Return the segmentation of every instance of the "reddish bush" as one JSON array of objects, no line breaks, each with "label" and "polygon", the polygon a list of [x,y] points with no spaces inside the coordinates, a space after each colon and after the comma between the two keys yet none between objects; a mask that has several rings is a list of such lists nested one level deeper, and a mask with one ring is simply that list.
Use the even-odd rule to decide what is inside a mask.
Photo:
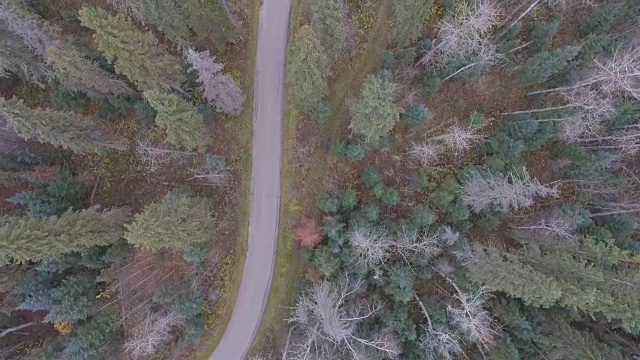
[{"label": "reddish bush", "polygon": [[322,240],[321,228],[314,219],[303,218],[300,222],[294,231],[294,236],[297,241],[301,243],[302,246],[309,248],[313,248],[319,244]]}]

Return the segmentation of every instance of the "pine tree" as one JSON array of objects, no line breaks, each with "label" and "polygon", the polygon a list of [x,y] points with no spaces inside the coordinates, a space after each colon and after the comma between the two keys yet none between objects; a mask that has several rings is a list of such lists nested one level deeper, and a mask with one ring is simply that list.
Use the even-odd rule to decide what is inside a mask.
[{"label": "pine tree", "polygon": [[325,51],[312,28],[306,25],[296,31],[295,37],[291,49],[288,68],[290,76],[288,78],[291,88],[297,90],[292,93],[294,104],[301,110],[305,112],[312,110],[315,105],[319,103],[328,91],[329,59],[325,53]]},{"label": "pine tree", "polygon": [[76,251],[83,251],[94,245],[108,245],[114,243],[124,235],[122,225],[127,218],[129,212],[124,209],[115,209],[99,211],[93,207],[79,212],[68,211],[62,215],[45,218],[17,217],[5,216],[0,218],[0,258],[10,258],[18,262],[39,261]]},{"label": "pine tree", "polygon": [[111,140],[108,134],[93,124],[89,118],[83,115],[71,112],[64,112],[46,109],[33,109],[24,105],[23,101],[15,98],[8,100],[0,98],[0,113],[6,120],[9,126],[21,137],[27,140],[32,139],[66,148],[79,153],[102,153],[109,150],[128,150],[128,145],[123,141],[117,141]]},{"label": "pine tree", "polygon": [[158,29],[164,33],[173,41],[187,40],[190,34],[188,26],[189,20],[185,10],[183,1],[167,0],[144,0],[143,10],[144,8],[145,19],[155,25]]},{"label": "pine tree", "polygon": [[109,73],[100,68],[96,62],[87,59],[79,52],[73,49],[52,47],[47,51],[47,64],[53,68],[57,77],[63,86],[68,90],[72,92],[80,91],[89,96],[98,97],[105,97],[109,95],[119,95],[132,93],[132,91],[125,82],[112,78]]},{"label": "pine tree", "polygon": [[578,55],[580,48],[577,46],[565,46],[549,52],[543,51],[528,59],[526,63],[518,75],[521,83],[528,85],[544,82],[554,75],[557,74],[566,69],[568,63]]},{"label": "pine tree", "polygon": [[329,59],[334,60],[345,47],[346,44],[344,0],[313,0],[311,3],[311,11],[312,13],[311,26],[314,32],[317,36]]},{"label": "pine tree", "polygon": [[166,131],[168,142],[174,145],[183,147],[189,150],[198,149],[204,149],[210,142],[209,134],[202,115],[198,113],[195,107],[185,100],[176,95],[156,90],[150,90],[143,93],[145,97],[153,108],[157,111],[156,122],[160,127]]},{"label": "pine tree", "polygon": [[190,48],[187,53],[187,60],[192,66],[189,71],[195,71],[198,76],[198,82],[202,84],[203,90],[203,96],[210,104],[215,106],[217,111],[231,115],[239,115],[242,109],[245,98],[240,88],[232,77],[222,73],[224,65],[214,62],[214,58],[209,55],[209,51],[198,52]]},{"label": "pine tree", "polygon": [[432,0],[397,0],[393,2],[392,25],[392,32],[391,37],[394,44],[399,47],[405,47],[418,39],[421,35],[426,26],[430,13],[432,5]]},{"label": "pine tree", "polygon": [[93,318],[84,323],[74,330],[70,337],[62,354],[61,360],[82,360],[99,359],[106,353],[110,353],[107,349],[117,347],[121,339],[120,330],[115,316],[107,311],[103,311]]},{"label": "pine tree", "polygon": [[363,86],[361,95],[350,108],[352,118],[349,128],[357,134],[363,135],[366,141],[370,142],[378,140],[390,132],[399,119],[399,111],[395,104],[395,84],[379,75],[370,75]]},{"label": "pine tree", "polygon": [[205,41],[211,34],[215,35],[216,43],[223,44],[234,41],[237,36],[237,31],[228,14],[223,3],[218,1],[200,0],[184,0],[184,7],[189,19],[188,25],[196,34],[200,41]]},{"label": "pine tree", "polygon": [[157,251],[163,248],[171,248],[181,250],[187,249],[194,245],[211,241],[214,230],[209,199],[192,196],[183,189],[175,189],[167,194],[160,203],[153,204],[146,206],[144,212],[136,215],[133,223],[125,225],[128,231],[124,236],[130,243]]},{"label": "pine tree", "polygon": [[152,88],[156,85],[178,88],[185,79],[182,73],[179,59],[168,52],[164,46],[160,45],[154,35],[150,31],[144,32],[138,29],[130,19],[120,14],[114,16],[102,9],[90,7],[84,7],[79,11],[81,24],[93,30],[95,40],[99,49],[111,63],[115,63],[116,72],[127,76],[138,86],[145,89]]}]

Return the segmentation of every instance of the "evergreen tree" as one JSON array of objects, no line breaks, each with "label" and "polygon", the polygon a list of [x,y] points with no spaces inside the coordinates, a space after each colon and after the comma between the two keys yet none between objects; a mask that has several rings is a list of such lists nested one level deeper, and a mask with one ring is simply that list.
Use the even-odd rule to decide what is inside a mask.
[{"label": "evergreen tree", "polygon": [[559,24],[559,19],[555,18],[549,23],[542,23],[536,22],[533,26],[529,38],[532,40],[528,48],[530,54],[534,55],[542,51],[545,51],[550,45],[553,37],[557,31]]},{"label": "evergreen tree", "polygon": [[344,0],[313,0],[311,3],[311,11],[312,13],[311,26],[314,32],[317,36],[320,43],[326,52],[327,56],[330,60],[335,60],[336,58],[344,48],[346,44],[345,23]]},{"label": "evergreen tree", "polygon": [[290,87],[295,90],[292,94],[294,104],[301,110],[305,112],[309,111],[324,98],[328,91],[329,59],[325,53],[325,51],[312,28],[306,25],[296,31],[295,37],[291,49],[288,66],[290,77],[289,75]]},{"label": "evergreen tree", "polygon": [[144,212],[136,215],[133,223],[125,225],[128,231],[124,236],[130,243],[151,249],[155,251],[167,247],[180,250],[185,250],[196,244],[203,243],[211,241],[214,232],[213,223],[209,199],[192,196],[183,189],[175,189],[167,194],[160,203],[153,204],[146,206]]},{"label": "evergreen tree", "polygon": [[188,26],[189,20],[184,5],[184,1],[166,0],[144,0],[143,9],[144,9],[145,19],[155,25],[161,31],[167,35],[170,40],[175,41],[187,40],[190,34]]},{"label": "evergreen tree", "polygon": [[116,72],[125,75],[138,86],[145,89],[153,88],[156,84],[178,88],[185,79],[182,73],[179,59],[170,53],[162,46],[151,32],[144,32],[138,29],[130,19],[120,14],[114,16],[102,9],[90,7],[84,7],[79,11],[81,24],[93,30],[98,49],[103,53],[109,62],[114,63]]},{"label": "evergreen tree", "polygon": [[576,46],[565,46],[549,52],[545,51],[538,54],[528,59],[526,63],[518,75],[520,82],[527,85],[530,85],[543,82],[547,80],[554,75],[557,74],[566,69],[569,62],[579,54],[580,48]]},{"label": "evergreen tree", "polygon": [[89,360],[102,358],[109,348],[117,347],[121,339],[120,329],[117,323],[117,317],[107,311],[103,311],[96,316],[87,321],[74,330],[69,339],[62,353],[62,360]]},{"label": "evergreen tree", "polygon": [[122,225],[128,216],[128,211],[121,209],[115,209],[99,211],[94,208],[90,208],[78,212],[68,211],[62,215],[45,218],[17,217],[5,216],[0,218],[0,258],[12,259],[18,262],[39,261],[76,251],[82,251],[96,245],[108,245],[114,243],[124,235]]},{"label": "evergreen tree", "polygon": [[367,142],[376,141],[390,132],[399,119],[399,111],[395,104],[395,84],[379,75],[370,75],[367,79],[364,85],[360,96],[351,107],[351,121],[350,128],[356,133],[363,136]]},{"label": "evergreen tree", "polygon": [[195,107],[185,100],[176,95],[156,90],[150,90],[143,93],[145,97],[153,108],[157,111],[156,122],[160,127],[166,131],[168,142],[174,145],[183,147],[189,150],[198,149],[204,149],[210,142],[209,134],[202,115],[198,113]]},{"label": "evergreen tree", "polygon": [[405,47],[418,39],[421,35],[427,24],[429,18],[432,5],[432,0],[393,0],[392,26],[392,32],[391,37],[394,44],[399,47]]},{"label": "evergreen tree", "polygon": [[47,63],[53,68],[58,79],[63,86],[68,90],[72,92],[80,91],[89,96],[100,97],[105,97],[109,95],[119,95],[132,93],[132,91],[123,81],[112,78],[109,73],[105,71],[95,62],[87,59],[79,52],[73,49],[52,47],[47,51]]},{"label": "evergreen tree", "polygon": [[185,0],[183,5],[188,17],[188,25],[195,33],[200,41],[204,41],[211,35],[215,36],[216,43],[222,44],[235,41],[237,36],[237,31],[235,26],[232,22],[225,8],[225,3],[217,1],[201,0]]},{"label": "evergreen tree", "polygon": [[15,98],[8,100],[0,98],[0,113],[6,120],[9,126],[21,137],[27,140],[32,139],[66,148],[79,153],[101,153],[107,150],[126,150],[129,146],[123,141],[114,141],[102,130],[93,124],[89,118],[83,115],[71,112],[64,112],[45,109],[33,109],[24,105],[23,101]]},{"label": "evergreen tree", "polygon": [[31,174],[27,178],[33,187],[31,190],[19,192],[8,200],[17,205],[24,205],[28,207],[29,215],[35,217],[43,217],[57,215],[61,215],[71,208],[79,209],[89,190],[74,177],[66,176],[59,176],[47,181],[43,181]]}]

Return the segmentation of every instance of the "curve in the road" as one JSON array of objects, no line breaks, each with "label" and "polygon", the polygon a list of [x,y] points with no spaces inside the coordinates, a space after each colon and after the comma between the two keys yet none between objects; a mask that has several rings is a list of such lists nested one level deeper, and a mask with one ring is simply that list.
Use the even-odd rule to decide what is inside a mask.
[{"label": "curve in the road", "polygon": [[230,321],[219,344],[208,360],[240,360],[244,359],[254,338],[262,317],[267,300],[275,261],[278,233],[278,219],[280,199],[281,140],[284,75],[291,0],[263,0],[260,12],[254,85],[253,134],[251,187],[248,244],[248,248],[239,291]]}]

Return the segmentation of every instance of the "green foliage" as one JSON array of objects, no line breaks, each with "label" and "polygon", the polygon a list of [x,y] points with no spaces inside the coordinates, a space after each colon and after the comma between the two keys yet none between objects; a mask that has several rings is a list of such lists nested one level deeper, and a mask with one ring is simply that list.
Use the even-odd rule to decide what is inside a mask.
[{"label": "green foliage", "polygon": [[138,29],[130,19],[121,14],[114,16],[102,9],[90,7],[84,7],[79,11],[81,24],[94,31],[94,38],[99,50],[103,53],[109,62],[114,63],[116,72],[125,75],[138,86],[145,89],[150,89],[158,85],[174,87],[178,88],[185,79],[181,71],[179,59],[168,52],[164,46],[160,45],[154,35],[150,32],[144,32]]},{"label": "green foliage", "polygon": [[344,0],[314,0],[310,2],[312,15],[311,20],[311,26],[318,38],[328,57],[332,62],[346,46],[345,23]]},{"label": "green foliage", "polygon": [[34,186],[33,190],[20,192],[8,200],[14,204],[28,206],[29,216],[38,217],[45,217],[55,215],[60,215],[70,208],[79,209],[89,190],[74,177],[66,176],[60,176],[48,181],[41,181],[32,176],[29,179]]},{"label": "green foliage", "polygon": [[328,93],[328,80],[330,64],[329,59],[323,47],[312,28],[306,25],[296,31],[295,37],[290,50],[288,69],[289,74],[288,79],[291,88],[296,89],[292,94],[294,104],[302,111],[307,112],[313,109]]},{"label": "green foliage", "polygon": [[47,53],[47,63],[52,66],[56,74],[57,78],[65,88],[72,92],[81,92],[94,97],[104,97],[110,95],[130,94],[132,91],[123,81],[115,79],[106,71],[100,68],[98,63],[84,58],[83,54],[71,48],[64,48],[50,47]]},{"label": "green foliage", "polygon": [[327,101],[323,99],[323,100],[319,101],[314,109],[311,113],[311,119],[315,121],[320,123],[324,123],[328,121],[331,116],[331,109],[330,109]]},{"label": "green foliage", "polygon": [[334,254],[330,250],[326,245],[321,245],[316,248],[312,262],[312,263],[320,272],[323,276],[327,278],[331,277],[334,273],[338,271],[340,264],[338,260]]},{"label": "green foliage", "polygon": [[361,180],[362,186],[366,189],[370,190],[380,184],[382,180],[381,176],[378,171],[374,168],[369,166],[364,169],[361,176]]},{"label": "green foliage", "polygon": [[346,148],[346,157],[351,161],[356,162],[362,160],[366,155],[366,149],[364,145],[360,143],[351,143],[353,144],[348,144]]},{"label": "green foliage", "polygon": [[399,111],[395,104],[395,84],[389,80],[385,80],[380,76],[370,75],[363,86],[361,95],[350,108],[351,112],[351,123],[349,127],[356,133],[364,136],[366,142],[370,142],[378,140],[390,132],[399,119]]},{"label": "green foliage", "polygon": [[552,39],[558,29],[559,25],[559,18],[555,17],[549,23],[545,23],[535,22],[532,27],[530,35],[529,34],[530,43],[528,47],[529,54],[534,55],[547,50],[551,44]]},{"label": "green foliage", "polygon": [[236,28],[229,18],[222,2],[203,0],[186,0],[184,3],[185,10],[188,15],[188,25],[196,34],[199,41],[205,41],[213,34],[219,47],[229,42],[234,43],[239,37]]},{"label": "green foliage", "polygon": [[441,85],[441,79],[433,74],[428,73],[424,75],[422,82],[422,91],[425,96],[431,96],[435,94],[439,89]]},{"label": "green foliage", "polygon": [[39,261],[76,251],[83,251],[92,246],[113,244],[123,236],[122,225],[128,216],[128,211],[121,209],[113,209],[100,212],[93,208],[77,212],[69,211],[58,217],[38,218],[26,218],[5,216],[0,218],[0,258],[11,258],[18,262]]},{"label": "green foliage", "polygon": [[580,27],[580,33],[583,38],[591,34],[596,35],[601,35],[607,33],[610,28],[619,14],[618,8],[614,5],[608,4],[596,8],[590,15],[581,22]]},{"label": "green foliage", "polygon": [[172,249],[185,250],[202,243],[210,242],[214,233],[213,224],[209,199],[200,197],[194,196],[184,189],[173,189],[160,202],[146,206],[143,213],[135,215],[133,223],[126,224],[127,231],[124,236],[130,243],[156,251],[167,247]]},{"label": "green foliage", "polygon": [[333,195],[327,193],[323,193],[320,197],[319,202],[319,207],[322,212],[327,213],[334,213],[338,212],[340,204],[339,198]]},{"label": "green foliage", "polygon": [[513,59],[515,51],[512,51],[520,46],[520,32],[522,28],[522,22],[519,22],[509,28],[500,39],[498,43],[497,52],[504,55],[509,60]]},{"label": "green foliage", "polygon": [[487,124],[487,120],[484,115],[483,113],[476,111],[471,114],[467,120],[467,124],[471,130],[472,129],[477,130],[482,128]]},{"label": "green foliage", "polygon": [[421,35],[427,24],[431,10],[433,0],[397,0],[392,3],[391,32],[391,39],[394,44],[399,47],[404,47],[417,40]]},{"label": "green foliage", "polygon": [[420,105],[415,105],[404,110],[400,118],[401,123],[409,128],[414,128],[424,123],[428,120],[429,114],[428,116],[428,111],[424,106]]},{"label": "green foliage", "polygon": [[417,52],[415,47],[411,47],[400,50],[398,53],[398,57],[400,62],[405,65],[412,65],[416,62],[417,58]]},{"label": "green foliage", "polygon": [[388,276],[385,279],[385,284],[384,291],[390,295],[391,295],[395,302],[406,303],[414,300],[414,292],[415,276],[413,271],[408,266],[400,266],[390,269]]},{"label": "green foliage", "polygon": [[578,55],[580,48],[577,46],[566,46],[547,52],[548,51],[541,52],[529,58],[523,68],[519,71],[518,76],[520,82],[526,85],[530,85],[543,82],[555,75],[563,71],[567,68],[569,62]]},{"label": "green foliage", "polygon": [[66,148],[79,153],[102,153],[107,150],[126,150],[128,147],[125,142],[110,140],[101,129],[94,125],[91,119],[83,115],[70,112],[63,112],[44,109],[33,109],[26,106],[23,101],[15,98],[8,100],[0,97],[0,113],[6,120],[9,126],[21,137],[28,140],[33,138],[37,140]]},{"label": "green foliage", "polygon": [[348,212],[353,211],[356,207],[358,204],[357,194],[353,189],[349,189],[344,192],[344,193],[342,197],[341,204],[342,209]]},{"label": "green foliage", "polygon": [[156,122],[167,133],[167,141],[174,145],[183,147],[189,150],[198,149],[203,150],[210,142],[210,138],[203,118],[190,103],[176,95],[156,90],[150,90],[143,93],[153,108],[157,111]]},{"label": "green foliage", "polygon": [[115,347],[121,339],[120,329],[116,324],[118,318],[107,312],[101,312],[100,314],[79,326],[71,335],[62,353],[62,360],[87,360],[100,358],[107,350],[106,346]]},{"label": "green foliage", "polygon": [[400,196],[399,191],[393,188],[384,188],[380,196],[380,199],[383,204],[387,206],[393,206],[397,205],[400,201]]},{"label": "green foliage", "polygon": [[182,346],[187,346],[196,343],[202,336],[206,330],[206,323],[204,315],[199,314],[188,319],[185,324],[179,337],[178,344]]},{"label": "green foliage", "polygon": [[412,216],[413,223],[417,226],[424,226],[426,227],[434,223],[435,219],[435,215],[431,209],[425,206],[419,206],[413,209]]},{"label": "green foliage", "polygon": [[188,39],[190,34],[188,26],[189,22],[184,4],[187,2],[180,2],[169,0],[143,0],[145,19],[155,25],[158,29],[166,34],[174,42]]},{"label": "green foliage", "polygon": [[202,264],[208,255],[210,250],[210,244],[206,242],[195,244],[184,251],[183,258],[188,262],[194,264]]},{"label": "green foliage", "polygon": [[393,51],[389,50],[386,50],[383,54],[382,58],[381,67],[382,70],[393,71],[393,70],[395,63],[395,59]]}]

